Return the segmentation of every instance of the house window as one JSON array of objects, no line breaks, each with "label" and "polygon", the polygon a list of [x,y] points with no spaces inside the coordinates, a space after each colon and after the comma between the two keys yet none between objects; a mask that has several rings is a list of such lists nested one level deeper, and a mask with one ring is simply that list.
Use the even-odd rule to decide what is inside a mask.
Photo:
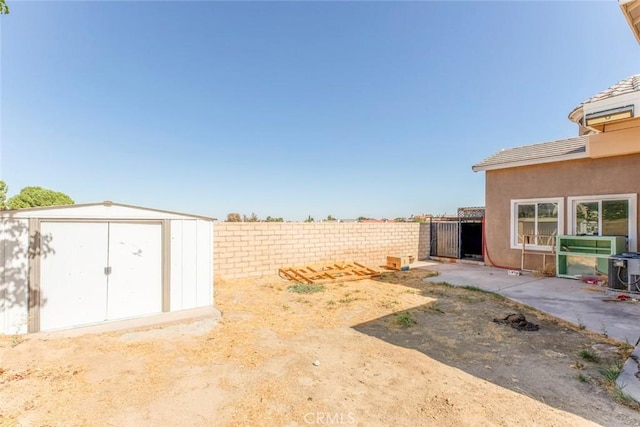
[{"label": "house window", "polygon": [[637,233],[637,212],[637,194],[623,194],[618,195],[585,196],[568,198],[570,210],[570,218],[569,232],[576,235],[611,236],[627,236],[629,250],[635,251],[637,247],[636,237]]},{"label": "house window", "polygon": [[563,202],[562,198],[555,198],[551,199],[529,199],[511,200],[511,248],[522,248],[523,243],[526,243],[529,248],[542,250],[551,248],[554,244],[554,239],[558,234],[562,234]]}]

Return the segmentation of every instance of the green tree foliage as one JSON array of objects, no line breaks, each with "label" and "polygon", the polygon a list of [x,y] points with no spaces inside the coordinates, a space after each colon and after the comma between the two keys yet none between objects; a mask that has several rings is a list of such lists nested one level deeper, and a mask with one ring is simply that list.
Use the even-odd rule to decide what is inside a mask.
[{"label": "green tree foliage", "polygon": [[603,218],[610,219],[624,219],[628,218],[629,202],[626,200],[607,200],[602,202],[603,214]]},{"label": "green tree foliage", "polygon": [[0,0],[0,15],[5,14],[9,14],[9,8],[6,4],[5,0]]},{"label": "green tree foliage", "polygon": [[284,222],[282,217],[276,217],[276,218],[269,216],[267,216],[265,221],[268,222]]},{"label": "green tree foliage", "polygon": [[22,189],[20,193],[10,198],[8,202],[9,209],[17,209],[33,207],[68,205],[74,204],[74,201],[67,195],[63,193],[35,186],[30,186]]},{"label": "green tree foliage", "polygon": [[239,213],[229,213],[227,216],[227,222],[242,222],[242,219]]},{"label": "green tree foliage", "polygon": [[313,222],[315,221],[314,218],[309,215],[307,219],[304,220],[304,222]]},{"label": "green tree foliage", "polygon": [[4,210],[7,209],[7,197],[8,187],[5,182],[0,180],[0,210]]},{"label": "green tree foliage", "polygon": [[326,219],[326,221],[336,221],[336,217],[335,219],[332,215],[328,215]]}]

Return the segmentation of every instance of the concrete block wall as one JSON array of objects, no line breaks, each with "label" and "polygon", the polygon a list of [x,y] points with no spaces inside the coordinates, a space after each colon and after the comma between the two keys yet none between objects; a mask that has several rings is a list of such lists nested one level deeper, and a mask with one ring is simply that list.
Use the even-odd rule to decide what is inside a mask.
[{"label": "concrete block wall", "polygon": [[417,259],[428,259],[430,248],[430,227],[428,223],[337,223],[332,222],[314,223],[248,223],[216,222],[214,226],[214,269],[216,277],[225,278],[235,278],[277,274],[278,268],[334,261],[353,261],[362,263],[373,268],[386,264],[386,256],[413,256]]}]

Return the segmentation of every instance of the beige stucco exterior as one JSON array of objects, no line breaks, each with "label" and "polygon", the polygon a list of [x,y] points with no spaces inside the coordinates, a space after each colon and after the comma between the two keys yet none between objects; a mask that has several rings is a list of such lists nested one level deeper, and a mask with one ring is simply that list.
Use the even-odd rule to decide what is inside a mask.
[{"label": "beige stucco exterior", "polygon": [[[587,145],[587,154],[592,158],[597,158],[626,155],[640,152],[640,118],[620,124],[620,127],[609,130],[603,133],[590,135]],[[621,125],[635,125],[637,127],[623,127]]]},{"label": "beige stucco exterior", "polygon": [[[640,193],[640,153],[621,156],[582,159],[518,167],[490,170],[486,170],[486,245],[485,262],[512,268],[520,268],[521,250],[511,249],[511,201],[515,199],[548,198],[562,197],[564,208],[563,223],[566,231],[570,213],[568,197]],[[534,256],[526,256],[530,263],[524,267],[536,269],[541,267],[541,258]],[[601,134],[603,141],[605,136],[613,137],[615,131],[610,134]],[[635,145],[640,145],[640,140]]]}]

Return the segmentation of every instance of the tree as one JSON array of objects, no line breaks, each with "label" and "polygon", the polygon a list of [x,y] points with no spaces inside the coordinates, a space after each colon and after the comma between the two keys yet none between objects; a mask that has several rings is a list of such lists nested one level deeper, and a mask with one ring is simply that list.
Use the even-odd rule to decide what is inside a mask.
[{"label": "tree", "polygon": [[313,222],[315,221],[314,218],[309,215],[307,219],[304,220],[304,222]]},{"label": "tree", "polygon": [[332,215],[328,215],[326,219],[326,221],[336,221],[336,220]]},{"label": "tree", "polygon": [[71,205],[75,203],[69,196],[63,193],[35,186],[29,186],[22,189],[20,193],[10,198],[8,202],[9,209],[17,209],[33,207],[55,206],[62,205]]},{"label": "tree", "polygon": [[268,222],[284,222],[282,217],[278,217],[276,218],[269,216],[267,216],[265,221]]},{"label": "tree", "polygon": [[229,213],[227,216],[227,222],[242,222],[242,219],[239,213]]},{"label": "tree", "polygon": [[5,14],[9,14],[9,8],[6,4],[5,0],[0,0],[0,15]]},{"label": "tree", "polygon": [[251,216],[247,217],[246,215],[243,215],[243,221],[246,222],[258,222],[260,221],[258,217],[255,213],[252,212]]},{"label": "tree", "polygon": [[7,205],[6,200],[7,202],[7,197],[8,187],[5,182],[0,180],[0,210],[4,210],[7,209]]}]

